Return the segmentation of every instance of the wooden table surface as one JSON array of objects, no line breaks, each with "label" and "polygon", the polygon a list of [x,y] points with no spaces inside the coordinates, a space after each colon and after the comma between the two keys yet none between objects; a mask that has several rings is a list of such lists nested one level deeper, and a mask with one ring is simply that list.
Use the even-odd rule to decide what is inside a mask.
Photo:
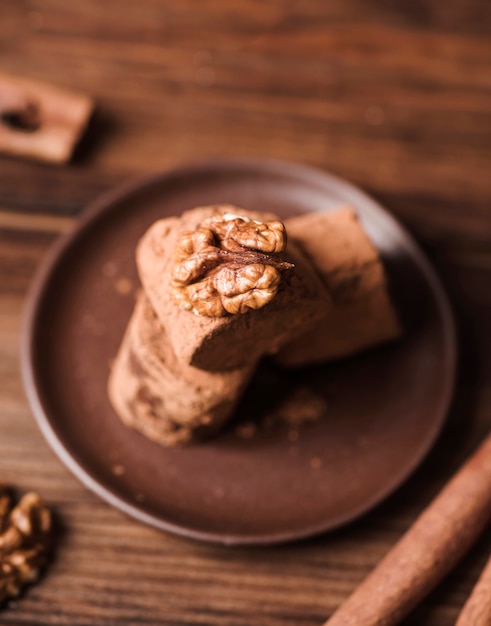
[{"label": "wooden table surface", "polygon": [[[319,625],[343,601],[405,530],[491,426],[491,4],[485,0],[391,2],[376,0],[269,0],[138,0],[0,0],[0,69],[81,89],[95,96],[98,106],[90,131],[69,167],[55,167],[0,157],[0,477],[22,491],[36,489],[56,511],[62,526],[56,558],[40,583],[0,613],[1,625],[209,625],[242,626]],[[392,210],[420,241],[440,273],[456,309],[462,347],[457,395],[446,429],[425,463],[393,497],[351,526],[308,542],[266,549],[231,549],[199,544],[157,532],[126,517],[84,489],[51,452],[37,428],[24,395],[19,368],[20,317],[31,278],[52,242],[99,193],[138,175],[212,155],[263,155],[299,161],[327,169],[363,187]],[[404,624],[442,626],[453,623],[491,549],[491,531]]]}]

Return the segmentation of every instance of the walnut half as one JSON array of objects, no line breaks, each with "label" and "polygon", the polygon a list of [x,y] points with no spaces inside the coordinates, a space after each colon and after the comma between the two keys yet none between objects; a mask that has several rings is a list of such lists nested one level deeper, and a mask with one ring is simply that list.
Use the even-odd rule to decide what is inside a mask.
[{"label": "walnut half", "polygon": [[12,497],[6,486],[0,483],[0,606],[5,600],[19,595],[23,586],[36,580],[45,562],[51,536],[52,524],[50,511],[45,507],[37,494],[29,493],[22,497],[17,505],[13,506]]},{"label": "walnut half", "polygon": [[182,232],[177,242],[171,274],[171,286],[174,299],[181,309],[205,316],[216,317],[246,312],[250,309],[260,309],[273,300],[281,283],[283,273],[293,270],[294,265],[277,257],[286,247],[286,230],[280,221],[258,222],[243,216],[227,213],[214,215],[204,220],[194,232]]}]

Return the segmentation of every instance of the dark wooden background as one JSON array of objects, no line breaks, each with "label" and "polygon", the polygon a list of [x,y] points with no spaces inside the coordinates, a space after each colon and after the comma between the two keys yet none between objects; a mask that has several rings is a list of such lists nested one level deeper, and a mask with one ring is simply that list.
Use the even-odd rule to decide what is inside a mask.
[{"label": "dark wooden background", "polygon": [[[241,626],[320,625],[382,557],[491,426],[491,4],[485,0],[414,0],[408,3],[386,0],[0,0],[0,70],[45,79],[93,93],[99,107],[88,135],[69,167],[53,167],[0,157],[0,477],[21,490],[37,489],[55,509],[63,526],[57,558],[41,582],[0,614],[1,625],[206,625]],[[19,369],[19,340],[22,309],[30,280],[50,244],[99,193],[134,176],[189,160],[218,154],[272,156],[314,164],[359,184],[390,208],[415,234],[440,272],[457,312],[462,341],[462,355],[457,396],[448,426],[427,461],[397,494],[359,521],[342,530],[308,542],[271,549],[250,550],[210,547],[159,533],[125,517],[85,490],[54,457],[35,425],[23,393]],[[491,548],[490,531],[448,579],[420,607],[404,624],[442,626],[452,624]]]}]

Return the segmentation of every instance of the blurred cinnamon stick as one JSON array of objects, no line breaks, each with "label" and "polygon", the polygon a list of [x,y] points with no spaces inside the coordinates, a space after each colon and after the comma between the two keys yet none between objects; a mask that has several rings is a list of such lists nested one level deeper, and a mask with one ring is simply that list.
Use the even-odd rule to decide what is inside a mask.
[{"label": "blurred cinnamon stick", "polygon": [[59,164],[69,161],[76,144],[85,128],[92,112],[94,104],[89,96],[63,88],[47,84],[41,81],[0,73],[0,153]]},{"label": "blurred cinnamon stick", "polygon": [[[326,622],[326,626],[394,626],[404,618],[454,566],[467,551],[482,531],[491,517],[491,434],[450,481],[405,534],[347,600]],[[487,571],[484,583],[489,590],[491,572]],[[487,624],[491,623],[471,621],[458,624]]]},{"label": "blurred cinnamon stick", "polygon": [[467,601],[464,606],[456,622],[456,626],[489,626],[491,623],[491,557],[483,570],[480,577]]}]

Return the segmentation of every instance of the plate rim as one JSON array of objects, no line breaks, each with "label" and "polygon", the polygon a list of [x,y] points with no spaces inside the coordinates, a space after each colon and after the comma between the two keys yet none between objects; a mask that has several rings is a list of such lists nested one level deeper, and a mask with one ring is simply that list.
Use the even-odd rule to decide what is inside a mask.
[{"label": "plate rim", "polygon": [[[70,230],[57,238],[36,270],[26,297],[22,322],[20,351],[22,380],[30,408],[45,439],[60,460],[83,485],[102,499],[129,516],[152,527],[190,539],[229,546],[249,546],[272,545],[307,539],[336,529],[369,512],[397,490],[414,472],[434,446],[445,424],[455,391],[458,349],[456,323],[449,299],[441,281],[427,257],[405,226],[365,191],[342,178],[316,167],[277,159],[248,157],[232,158],[233,157],[200,160],[175,166],[162,171],[136,177],[99,195],[87,205]],[[440,412],[425,443],[404,470],[403,475],[378,493],[376,498],[336,520],[299,531],[263,534],[229,534],[199,530],[192,527],[173,523],[141,509],[138,505],[132,504],[96,479],[70,452],[50,420],[48,413],[44,408],[34,365],[37,320],[50,278],[59,261],[77,239],[97,220],[113,209],[114,205],[142,189],[182,175],[194,174],[207,170],[242,170],[246,168],[280,173],[293,177],[330,182],[353,198],[358,198],[390,222],[403,234],[414,263],[418,265],[429,286],[438,309],[448,352],[448,380],[439,400]]]}]

